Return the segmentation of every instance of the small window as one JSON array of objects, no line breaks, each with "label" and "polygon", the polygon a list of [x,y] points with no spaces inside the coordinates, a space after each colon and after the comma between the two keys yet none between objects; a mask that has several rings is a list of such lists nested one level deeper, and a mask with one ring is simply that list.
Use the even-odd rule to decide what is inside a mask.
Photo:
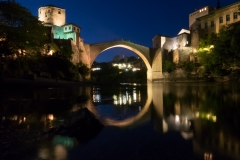
[{"label": "small window", "polygon": [[67,27],[65,27],[65,30],[67,30]]},{"label": "small window", "polygon": [[73,27],[74,32],[75,31],[75,27]]},{"label": "small window", "polygon": [[219,23],[223,23],[223,17],[219,17]]},{"label": "small window", "polygon": [[230,14],[226,15],[226,21],[230,21],[230,15],[228,15]]},{"label": "small window", "polygon": [[69,25],[69,30],[71,30],[71,27]]},{"label": "small window", "polygon": [[45,14],[45,17],[47,17],[47,14]]},{"label": "small window", "polygon": [[61,10],[58,10],[58,14],[61,14]]},{"label": "small window", "polygon": [[79,28],[77,28],[78,33],[79,32]]},{"label": "small window", "polygon": [[233,19],[238,19],[238,12],[234,12],[233,15]]},{"label": "small window", "polygon": [[50,11],[52,10],[48,9],[48,13],[52,12]]},{"label": "small window", "polygon": [[207,21],[204,25],[204,28],[207,29],[208,28],[208,24]]},{"label": "small window", "polygon": [[214,27],[214,21],[211,21],[211,27]]}]

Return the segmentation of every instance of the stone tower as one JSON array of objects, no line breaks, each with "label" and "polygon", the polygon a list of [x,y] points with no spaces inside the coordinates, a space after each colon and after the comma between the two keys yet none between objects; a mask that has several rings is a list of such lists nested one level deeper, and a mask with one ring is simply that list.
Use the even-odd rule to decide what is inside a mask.
[{"label": "stone tower", "polygon": [[66,13],[65,9],[57,7],[58,6],[50,5],[46,5],[48,6],[43,6],[39,8],[38,12],[38,16],[40,21],[44,22],[44,25],[47,26],[61,26],[65,25],[66,21]]}]

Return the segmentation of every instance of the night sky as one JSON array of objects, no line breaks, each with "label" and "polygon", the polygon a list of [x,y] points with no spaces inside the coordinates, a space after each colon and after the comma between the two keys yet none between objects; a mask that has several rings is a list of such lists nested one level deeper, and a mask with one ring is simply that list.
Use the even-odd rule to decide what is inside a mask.
[{"label": "night sky", "polygon": [[[116,39],[125,39],[135,43],[149,47],[152,47],[152,38],[157,34],[175,37],[182,28],[189,29],[188,24],[188,17],[190,13],[194,12],[195,9],[198,9],[208,5],[216,7],[217,3],[217,0],[203,0],[195,1],[197,0],[189,1],[185,0],[181,1],[177,0],[164,0],[166,1],[158,0],[15,0],[16,2],[30,10],[34,16],[38,16],[38,9],[39,7],[51,4],[66,9],[66,23],[74,23],[82,27],[81,36],[84,40],[85,43],[96,43],[110,41]],[[125,57],[127,56],[136,55],[132,52],[122,48],[116,48],[105,51],[97,57],[96,61],[100,62],[104,61],[107,62],[112,60],[115,55],[121,55],[124,53]],[[238,1],[234,0],[220,0],[221,6],[225,6]]]}]

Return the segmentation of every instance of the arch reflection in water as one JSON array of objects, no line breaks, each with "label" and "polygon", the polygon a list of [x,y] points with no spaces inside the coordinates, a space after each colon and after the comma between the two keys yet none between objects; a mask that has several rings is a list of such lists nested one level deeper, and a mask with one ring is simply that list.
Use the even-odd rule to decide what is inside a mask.
[{"label": "arch reflection in water", "polygon": [[125,92],[119,92],[121,93],[111,95],[106,97],[102,97],[101,93],[101,89],[96,87],[93,87],[93,93],[92,95],[94,104],[95,103],[105,102],[108,101],[113,100],[113,104],[116,105],[130,105],[134,102],[141,102],[141,92],[136,90],[136,88],[133,88],[132,93],[132,95],[129,91],[127,86]]}]

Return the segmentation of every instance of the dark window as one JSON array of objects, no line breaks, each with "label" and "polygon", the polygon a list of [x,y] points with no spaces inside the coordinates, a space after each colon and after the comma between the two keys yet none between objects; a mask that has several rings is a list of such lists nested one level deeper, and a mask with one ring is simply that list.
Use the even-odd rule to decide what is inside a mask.
[{"label": "dark window", "polygon": [[214,21],[211,21],[211,27],[214,27]]},{"label": "dark window", "polygon": [[75,31],[75,27],[73,27],[74,32]]},{"label": "dark window", "polygon": [[61,14],[61,12],[62,11],[58,10],[58,14]]},{"label": "dark window", "polygon": [[231,150],[234,151],[235,149],[235,145],[233,143],[231,146]]},{"label": "dark window", "polygon": [[238,12],[234,12],[233,15],[233,19],[238,19]]},{"label": "dark window", "polygon": [[69,30],[71,30],[71,27],[69,27]]},{"label": "dark window", "polygon": [[230,21],[230,15],[228,15],[230,14],[226,15],[226,21]]},{"label": "dark window", "polygon": [[49,9],[48,12],[49,13],[52,11]]},{"label": "dark window", "polygon": [[67,30],[67,27],[65,27],[65,30]]},{"label": "dark window", "polygon": [[204,25],[204,28],[207,29],[208,28],[208,24],[207,21]]},{"label": "dark window", "polygon": [[219,17],[219,23],[223,23],[223,17]]},{"label": "dark window", "polygon": [[227,143],[224,143],[224,148],[225,150],[229,148],[228,147]]},{"label": "dark window", "polygon": [[45,14],[45,17],[47,17],[47,14]]}]

